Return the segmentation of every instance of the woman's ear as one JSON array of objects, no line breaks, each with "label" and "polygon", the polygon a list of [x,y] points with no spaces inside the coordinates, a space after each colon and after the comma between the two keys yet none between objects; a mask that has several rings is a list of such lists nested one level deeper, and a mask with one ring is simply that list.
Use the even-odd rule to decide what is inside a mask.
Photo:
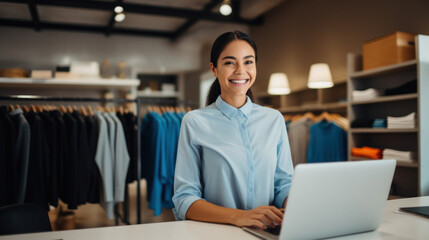
[{"label": "woman's ear", "polygon": [[210,68],[215,78],[216,77],[217,79],[217,69],[214,67],[213,63],[210,62]]}]

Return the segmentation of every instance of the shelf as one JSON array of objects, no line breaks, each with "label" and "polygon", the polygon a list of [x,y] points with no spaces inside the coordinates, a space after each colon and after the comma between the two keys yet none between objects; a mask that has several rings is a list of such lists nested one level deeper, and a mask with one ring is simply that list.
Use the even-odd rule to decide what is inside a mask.
[{"label": "shelf", "polygon": [[352,133],[416,133],[420,130],[418,128],[406,129],[397,129],[379,128],[351,128],[350,131]]},{"label": "shelf", "polygon": [[168,92],[156,91],[146,92],[142,91],[138,91],[137,96],[141,98],[175,98],[179,97],[179,96],[178,92]]},{"label": "shelf", "polygon": [[296,112],[315,111],[327,111],[335,109],[342,109],[342,108],[346,109],[347,105],[347,103],[345,102],[334,102],[336,103],[332,103],[316,104],[308,105],[289,107],[279,108],[278,110],[281,112]]},{"label": "shelf", "polygon": [[372,77],[386,74],[393,73],[406,70],[407,69],[412,69],[417,67],[417,60],[411,60],[409,61],[408,61],[383,67],[368,70],[358,71],[350,74],[349,76],[352,78],[357,78]]},{"label": "shelf", "polygon": [[358,101],[352,101],[351,103],[352,105],[369,104],[378,103],[389,102],[407,100],[412,99],[416,99],[418,98],[418,94],[416,93],[412,93],[410,94],[406,94],[391,96],[383,96],[375,98],[370,100]]},{"label": "shelf", "polygon": [[[418,168],[419,166],[420,165],[416,162],[414,162],[410,163],[401,161],[397,161],[397,167],[403,167]],[[363,161],[368,160],[373,161],[382,160],[384,159],[372,159],[360,157],[355,156],[351,156],[351,160],[349,161]]]},{"label": "shelf", "polygon": [[137,79],[42,79],[20,78],[0,78],[0,86],[4,87],[41,88],[67,87],[92,88],[103,88],[107,89],[112,88],[132,88],[136,87],[140,85],[140,81]]}]

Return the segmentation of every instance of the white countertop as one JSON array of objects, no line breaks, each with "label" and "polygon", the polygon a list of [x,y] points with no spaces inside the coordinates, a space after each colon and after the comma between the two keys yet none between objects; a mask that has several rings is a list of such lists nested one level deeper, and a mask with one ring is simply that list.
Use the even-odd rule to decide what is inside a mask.
[{"label": "white countertop", "polygon": [[[232,239],[236,240],[245,239],[259,239],[237,227],[229,225],[207,223],[192,221],[178,221],[176,222],[169,222],[123,226],[110,227],[63,231],[41,233],[0,236],[0,240],[7,239],[12,240],[16,239],[29,240],[52,240],[56,239],[73,240],[95,239],[112,240],[124,239],[128,240],[137,239],[184,239],[188,240],[197,239]],[[388,201],[385,209],[385,213],[380,227],[376,231],[340,237],[335,239],[355,240],[360,239],[389,239],[393,240],[406,239],[429,239],[429,219],[411,214],[406,214],[394,213],[401,207],[424,206],[429,205],[429,197],[421,197],[417,198],[412,198],[393,200]]]}]

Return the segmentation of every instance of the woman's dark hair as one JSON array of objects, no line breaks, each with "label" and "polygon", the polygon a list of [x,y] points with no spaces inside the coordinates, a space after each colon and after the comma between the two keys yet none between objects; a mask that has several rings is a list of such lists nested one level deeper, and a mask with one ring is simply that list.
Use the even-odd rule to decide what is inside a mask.
[{"label": "woman's dark hair", "polygon": [[[228,32],[224,33],[217,38],[213,44],[211,51],[210,61],[214,67],[217,67],[217,62],[219,57],[221,53],[228,44],[234,40],[243,40],[249,43],[254,50],[255,54],[255,61],[257,61],[257,48],[255,42],[246,34],[240,31],[236,30],[232,32]],[[207,98],[206,102],[206,106],[207,106],[215,102],[217,98],[221,93],[221,88],[217,77],[210,88]],[[250,87],[246,94],[253,102],[255,102]]]}]

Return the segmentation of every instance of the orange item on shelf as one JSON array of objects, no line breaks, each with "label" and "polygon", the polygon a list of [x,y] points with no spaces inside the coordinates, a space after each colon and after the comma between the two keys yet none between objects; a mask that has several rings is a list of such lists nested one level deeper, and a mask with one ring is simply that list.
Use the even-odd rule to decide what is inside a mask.
[{"label": "orange item on shelf", "polygon": [[352,149],[352,155],[354,156],[365,157],[373,159],[382,159],[382,150],[377,148],[373,148],[365,146],[361,148],[356,148],[356,147]]}]

